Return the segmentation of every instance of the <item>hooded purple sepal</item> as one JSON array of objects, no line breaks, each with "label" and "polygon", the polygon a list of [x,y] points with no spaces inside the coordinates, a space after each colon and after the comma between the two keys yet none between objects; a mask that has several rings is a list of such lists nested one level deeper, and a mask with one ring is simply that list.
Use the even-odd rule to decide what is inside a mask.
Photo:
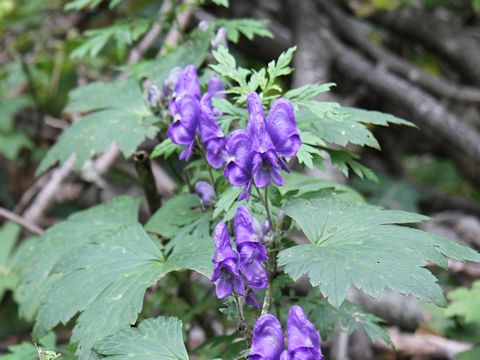
[{"label": "hooded purple sepal", "polygon": [[216,120],[211,105],[211,93],[207,93],[202,96],[200,105],[201,107],[201,114],[199,123],[200,133],[206,152],[206,157],[207,161],[213,168],[218,169],[224,165],[226,158],[226,138]]},{"label": "hooded purple sepal", "polygon": [[242,274],[244,275],[247,285],[252,288],[258,290],[267,288],[268,282],[268,274],[263,264],[268,258],[267,252],[263,244],[259,241],[254,229],[252,216],[246,207],[240,206],[237,210],[234,218],[235,238],[236,245],[239,256],[239,267]]},{"label": "hooded purple sepal", "polygon": [[252,140],[252,173],[255,185],[261,188],[268,186],[272,182],[280,186],[284,184],[284,180],[281,174],[281,165],[279,162],[279,156],[269,133],[261,101],[257,93],[253,92],[247,96],[247,108],[249,112],[249,120],[246,129]]},{"label": "hooded purple sepal", "polygon": [[292,157],[296,155],[301,145],[301,141],[298,130],[295,118],[293,104],[287,99],[281,98],[274,101],[271,107],[266,123],[267,132],[268,132],[278,155],[285,157]]},{"label": "hooded purple sepal", "polygon": [[252,143],[251,139],[245,129],[239,129],[233,131],[229,136],[227,141],[226,148],[227,163],[224,170],[224,175],[230,182],[233,186],[244,186],[244,188],[238,199],[239,200],[245,199],[249,197],[252,185],[251,181],[252,155],[251,151]]},{"label": "hooded purple sepal", "polygon": [[323,360],[324,358],[321,351],[320,344],[320,337],[314,326],[307,318],[303,310],[300,306],[295,305],[290,309],[287,321],[288,347],[288,359],[295,360]]},{"label": "hooded purple sepal", "polygon": [[199,197],[201,203],[203,207],[209,207],[214,205],[216,200],[216,195],[214,187],[209,183],[204,181],[200,181],[196,183],[195,187],[195,191]]},{"label": "hooded purple sepal", "polygon": [[223,222],[219,222],[215,228],[214,237],[214,241],[216,246],[216,250],[212,261],[214,264],[214,269],[211,281],[215,283],[216,287],[216,294],[218,298],[223,299],[233,294],[233,290],[237,295],[245,296],[245,287],[241,276],[238,270],[238,258],[232,248],[226,224]]},{"label": "hooded purple sepal", "polygon": [[175,97],[180,96],[180,97],[186,94],[190,95],[199,100],[201,95],[200,85],[199,84],[197,72],[195,65],[187,65],[180,74],[176,83],[175,88]]},{"label": "hooded purple sepal", "polygon": [[281,324],[275,316],[268,314],[262,316],[256,321],[253,332],[252,345],[248,358],[250,360],[278,360],[280,357],[284,346],[284,342]]},{"label": "hooded purple sepal", "polygon": [[196,135],[200,113],[199,102],[192,95],[184,95],[180,98],[175,100],[170,111],[174,117],[174,121],[170,126],[167,132],[167,136],[171,139],[173,143],[184,146],[184,149],[180,156],[180,159],[188,159],[192,153]]},{"label": "hooded purple sepal", "polygon": [[247,296],[246,294],[245,300],[247,304],[258,309],[260,306],[260,299],[256,292],[250,289],[247,290]]}]

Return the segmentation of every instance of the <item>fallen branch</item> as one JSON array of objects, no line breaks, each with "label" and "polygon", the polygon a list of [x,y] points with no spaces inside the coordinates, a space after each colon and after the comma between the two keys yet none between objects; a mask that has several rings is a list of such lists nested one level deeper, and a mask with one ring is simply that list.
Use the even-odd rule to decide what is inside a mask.
[{"label": "fallen branch", "polygon": [[375,91],[396,104],[410,111],[412,120],[421,126],[426,127],[435,134],[475,161],[480,163],[480,135],[476,129],[467,123],[461,121],[442,104],[426,92],[403,79],[386,71],[383,67],[374,66],[358,53],[344,45],[338,40],[333,35],[328,29],[324,29],[321,33],[329,42],[330,47],[336,54],[334,61],[337,68],[343,73],[367,85]]},{"label": "fallen branch", "polygon": [[345,39],[352,43],[364,52],[371,58],[392,72],[399,75],[413,83],[418,85],[433,94],[442,98],[447,98],[455,100],[480,103],[480,89],[475,87],[461,86],[445,79],[434,77],[428,74],[416,66],[383,47],[374,43],[370,38],[368,33],[353,19],[341,11],[334,1],[321,1],[320,4],[324,12],[328,13],[330,17],[334,22],[335,27]]},{"label": "fallen branch", "polygon": [[[400,332],[397,328],[386,328],[395,346],[397,352],[403,355],[412,356],[420,356],[439,357],[443,358],[454,359],[457,354],[469,350],[473,347],[473,344],[449,339],[438,335],[417,333],[413,334]],[[381,339],[375,343],[375,348],[383,350],[392,351],[391,347],[383,341]]]},{"label": "fallen branch", "polygon": [[421,43],[440,54],[443,58],[451,63],[464,76],[465,80],[475,84],[480,85],[480,68],[478,65],[480,58],[480,46],[478,41],[470,36],[471,35],[452,25],[452,23],[426,13],[420,10],[409,7],[390,12],[386,12],[375,16],[373,20],[387,27],[392,30]]},{"label": "fallen branch", "polygon": [[[57,191],[64,180],[73,172],[75,163],[75,157],[73,154],[67,161],[58,168],[51,171],[51,178],[47,185],[40,191],[31,204],[26,210],[24,214],[25,218],[32,222],[38,222],[48,209],[53,204],[56,191]],[[95,178],[100,177],[110,169],[120,154],[119,148],[113,143],[109,149],[97,158],[93,163],[92,169],[96,173]],[[157,26],[152,26],[139,43],[138,46],[133,48],[129,54],[128,58],[131,64],[138,62],[140,58],[156,38],[152,35],[159,34]],[[119,77],[126,77],[125,72]],[[146,40],[143,39],[148,39],[148,43]]]},{"label": "fallen branch", "polygon": [[4,218],[17,224],[23,227],[31,233],[35,235],[42,235],[44,231],[40,227],[24,218],[2,207],[0,207],[0,218]]},{"label": "fallen branch", "polygon": [[134,154],[133,159],[135,164],[135,168],[137,172],[140,183],[144,191],[149,207],[150,213],[153,214],[160,206],[160,197],[156,185],[149,156],[147,152],[142,150],[143,151],[138,151]]}]

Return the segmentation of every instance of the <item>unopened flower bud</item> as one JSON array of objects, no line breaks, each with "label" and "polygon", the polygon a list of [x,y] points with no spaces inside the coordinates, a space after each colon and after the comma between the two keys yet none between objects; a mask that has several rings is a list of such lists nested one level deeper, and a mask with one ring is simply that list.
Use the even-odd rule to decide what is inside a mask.
[{"label": "unopened flower bud", "polygon": [[252,217],[252,223],[255,233],[259,236],[261,236],[262,228],[262,227],[258,220],[254,217]]},{"label": "unopened flower bud", "polygon": [[200,201],[203,207],[209,207],[214,205],[216,201],[216,194],[213,186],[210,184],[204,181],[200,181],[196,183],[195,187],[195,191],[198,195],[200,199]]},{"label": "unopened flower bud", "polygon": [[216,35],[215,36],[211,41],[211,46],[214,50],[218,49],[220,45],[224,45],[222,46],[227,47],[227,31],[224,27],[220,27],[217,31]]},{"label": "unopened flower bud", "polygon": [[198,29],[203,32],[205,32],[208,28],[209,25],[207,21],[205,20],[201,20],[203,21],[200,21],[198,25]]},{"label": "unopened flower bud", "polygon": [[161,97],[165,99],[169,99],[173,93],[176,85],[182,73],[183,69],[180,67],[174,67],[170,72],[163,84],[162,92]]}]

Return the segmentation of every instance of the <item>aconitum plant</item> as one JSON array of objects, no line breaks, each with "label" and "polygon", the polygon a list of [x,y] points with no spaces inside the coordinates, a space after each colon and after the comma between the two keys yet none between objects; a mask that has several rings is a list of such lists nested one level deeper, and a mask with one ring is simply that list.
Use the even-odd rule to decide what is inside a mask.
[{"label": "aconitum plant", "polygon": [[[310,169],[323,168],[327,159],[342,172],[375,180],[373,172],[361,164],[352,149],[364,146],[379,147],[371,130],[378,125],[411,125],[408,121],[392,116],[315,100],[320,93],[328,91],[333,84],[311,84],[285,91],[295,48],[289,49],[262,69],[241,68],[225,46],[210,47],[215,25],[192,34],[183,44],[155,62],[155,67],[138,66],[139,77],[148,75],[140,92],[137,79],[119,80],[110,84],[90,84],[73,91],[68,109],[84,116],[63,134],[40,165],[39,174],[57,161],[65,162],[75,154],[79,166],[114,142],[127,157],[132,156],[146,200],[141,219],[137,219],[141,200],[127,195],[80,212],[56,225],[24,247],[19,255],[25,265],[14,277],[18,291],[14,294],[22,315],[35,322],[32,336],[44,347],[45,336],[60,323],[72,326],[72,344],[79,359],[187,359],[320,360],[328,349],[324,341],[333,331],[349,333],[363,326],[373,342],[380,338],[392,345],[388,332],[381,325],[381,320],[346,299],[351,286],[375,298],[386,288],[438,305],[445,304],[442,289],[430,270],[432,262],[444,267],[448,259],[480,261],[480,255],[473,250],[405,224],[426,221],[426,216],[368,205],[363,197],[350,186],[319,178]],[[163,190],[161,200],[155,181],[154,170],[176,185]],[[135,152],[148,138],[155,148]],[[111,101],[103,104],[107,92]]]}]

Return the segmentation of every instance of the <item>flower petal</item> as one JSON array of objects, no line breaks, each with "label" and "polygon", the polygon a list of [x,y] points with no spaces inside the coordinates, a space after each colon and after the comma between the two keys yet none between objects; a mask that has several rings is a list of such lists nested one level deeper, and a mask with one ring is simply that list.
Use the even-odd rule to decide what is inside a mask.
[{"label": "flower petal", "polygon": [[233,285],[230,279],[221,276],[215,284],[216,286],[216,295],[219,299],[223,299],[231,295],[233,291]]},{"label": "flower petal", "polygon": [[253,332],[252,345],[248,359],[251,360],[279,360],[284,347],[284,343],[281,324],[276,317],[270,314],[263,315],[256,321]]},{"label": "flower petal", "polygon": [[249,120],[246,129],[252,140],[252,149],[258,152],[263,153],[269,150],[273,149],[273,144],[267,131],[266,126],[265,120],[265,116],[260,98],[256,92],[253,92],[248,95],[247,100],[247,107],[249,114]]},{"label": "flower petal", "polygon": [[245,206],[240,206],[237,210],[234,219],[235,241],[238,248],[238,245],[244,242],[249,242],[254,241],[255,231],[253,227],[253,221],[252,216],[248,210]]},{"label": "flower petal", "polygon": [[182,72],[179,77],[175,87],[175,91],[177,95],[187,94],[196,98],[200,99],[201,94],[200,87],[198,79],[197,72],[195,65],[188,65]]},{"label": "flower petal", "polygon": [[292,359],[305,360],[314,360],[323,358],[320,346],[320,338],[318,333],[312,323],[307,318],[302,308],[296,305],[290,309],[287,322],[288,344],[288,353]]},{"label": "flower petal", "polygon": [[295,118],[293,105],[291,103],[288,99],[280,98],[275,101],[272,105],[267,120],[267,130],[274,145],[277,152],[282,156],[289,157],[295,156],[301,146],[301,142]]}]

